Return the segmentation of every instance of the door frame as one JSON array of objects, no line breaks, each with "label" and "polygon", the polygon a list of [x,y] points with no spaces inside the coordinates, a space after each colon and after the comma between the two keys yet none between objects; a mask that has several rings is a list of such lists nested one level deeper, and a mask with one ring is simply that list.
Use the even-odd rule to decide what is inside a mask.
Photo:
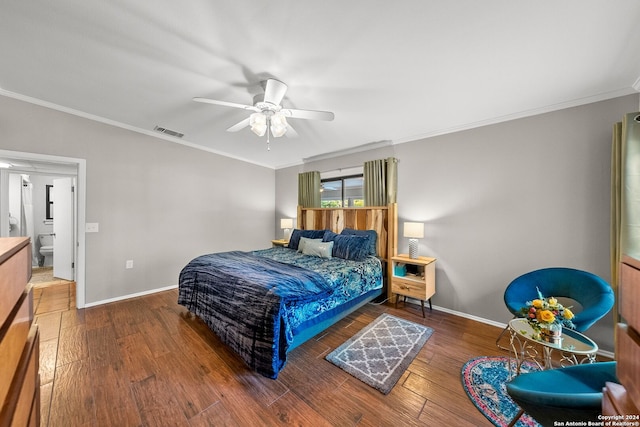
[{"label": "door frame", "polygon": [[[75,206],[76,211],[74,217],[74,228],[76,232],[76,238],[75,263],[76,269],[75,273],[76,283],[76,308],[85,308],[85,297],[86,293],[85,284],[85,266],[86,262],[85,243],[85,229],[84,225],[86,221],[86,159],[66,157],[42,154],[0,150],[0,156],[20,160],[29,161],[48,162],[57,165],[63,164],[68,165],[75,165],[77,169],[76,184],[76,198],[77,202]],[[6,194],[3,190],[1,194]]]}]

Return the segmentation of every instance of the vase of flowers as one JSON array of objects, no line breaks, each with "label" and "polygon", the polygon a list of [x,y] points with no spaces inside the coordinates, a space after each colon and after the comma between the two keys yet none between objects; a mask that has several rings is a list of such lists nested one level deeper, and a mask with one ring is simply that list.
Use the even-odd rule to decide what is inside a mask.
[{"label": "vase of flowers", "polygon": [[562,323],[552,323],[547,325],[541,323],[539,332],[540,338],[545,341],[555,344],[559,344],[562,339]]},{"label": "vase of flowers", "polygon": [[531,301],[527,301],[525,306],[521,310],[524,315],[537,336],[536,338],[555,344],[560,344],[562,337],[562,327],[576,328],[572,321],[574,315],[569,306],[565,307],[554,297],[545,298],[537,287],[538,298]]}]

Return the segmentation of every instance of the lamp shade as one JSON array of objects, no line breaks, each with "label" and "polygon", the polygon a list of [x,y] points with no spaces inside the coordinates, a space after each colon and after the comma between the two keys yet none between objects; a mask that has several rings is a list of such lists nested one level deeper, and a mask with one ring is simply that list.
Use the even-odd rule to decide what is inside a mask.
[{"label": "lamp shade", "polygon": [[404,225],[404,234],[403,232],[404,237],[413,238],[424,238],[424,223],[409,222],[405,222]]},{"label": "lamp shade", "polygon": [[285,116],[281,113],[276,113],[271,116],[270,121],[270,130],[274,137],[281,137],[286,133],[287,129],[287,122]]},{"label": "lamp shade", "polygon": [[280,221],[280,228],[283,229],[288,229],[293,228],[293,219],[291,218],[282,218]]},{"label": "lamp shade", "polygon": [[266,133],[267,129],[267,120],[266,116],[262,113],[254,113],[250,115],[250,127],[253,132],[258,136],[262,136]]}]

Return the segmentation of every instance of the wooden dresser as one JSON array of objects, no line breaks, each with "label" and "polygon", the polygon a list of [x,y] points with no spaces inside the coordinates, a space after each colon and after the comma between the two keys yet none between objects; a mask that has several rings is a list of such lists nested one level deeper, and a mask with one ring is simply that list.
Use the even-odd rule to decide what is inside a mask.
[{"label": "wooden dresser", "polygon": [[27,285],[31,275],[31,246],[29,238],[20,237],[18,238],[0,238],[0,401],[2,405],[0,412],[0,427],[11,426],[39,426],[40,420],[39,359],[39,334],[37,325],[33,323],[33,297],[31,285]]},{"label": "wooden dresser", "polygon": [[617,421],[635,423],[630,425],[638,425],[640,421],[640,287],[640,260],[625,256],[622,260],[620,272],[620,282],[618,296],[618,309],[622,320],[617,326],[616,346],[617,374],[620,384],[608,383],[603,392],[603,415],[621,417],[611,419]]}]

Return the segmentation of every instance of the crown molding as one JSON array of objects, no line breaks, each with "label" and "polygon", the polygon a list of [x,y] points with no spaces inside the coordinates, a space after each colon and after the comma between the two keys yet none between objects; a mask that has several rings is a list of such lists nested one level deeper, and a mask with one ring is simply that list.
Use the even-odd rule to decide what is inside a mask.
[{"label": "crown molding", "polygon": [[629,87],[569,101],[507,115],[469,123],[454,127],[439,129],[422,134],[401,138],[394,140],[394,144],[406,143],[428,138],[472,129],[514,120],[543,114],[602,101],[632,94],[640,92],[640,76],[633,87]]},{"label": "crown molding", "polygon": [[225,157],[230,158],[270,169],[276,169],[272,166],[263,164],[241,157],[190,142],[189,141],[158,132],[133,126],[117,121],[70,108],[46,101],[17,93],[8,91],[0,88],[0,95],[69,114],[90,120],[116,127],[148,136],[168,141],[196,149]]}]

